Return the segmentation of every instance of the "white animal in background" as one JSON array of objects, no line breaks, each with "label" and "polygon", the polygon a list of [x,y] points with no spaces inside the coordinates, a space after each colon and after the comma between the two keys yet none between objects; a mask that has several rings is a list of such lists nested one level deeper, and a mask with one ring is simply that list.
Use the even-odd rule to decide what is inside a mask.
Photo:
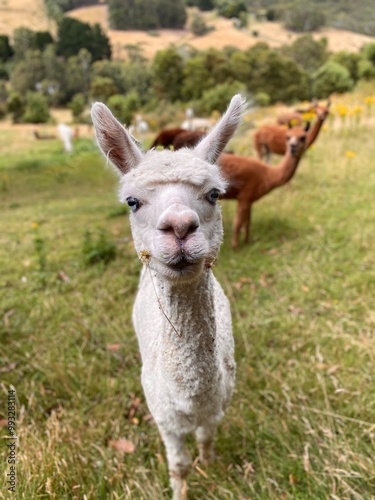
[{"label": "white animal in background", "polygon": [[184,443],[186,434],[194,432],[198,444],[201,460],[206,463],[214,459],[213,442],[219,422],[231,400],[235,381],[234,345],[229,303],[211,268],[217,257],[223,236],[223,231],[220,206],[216,202],[227,186],[215,162],[238,126],[244,111],[245,101],[238,95],[233,98],[225,115],[209,134],[194,149],[142,151],[132,137],[103,103],[93,104],[92,115],[97,141],[103,154],[116,168],[120,174],[120,200],[128,203],[131,210],[130,219],[135,248],[143,264],[138,291],[133,311],[133,321],[138,339],[142,360],[142,383],[147,402],[165,445],[174,500],[184,500],[187,494],[187,476],[192,462]]},{"label": "white animal in background", "polygon": [[63,144],[64,150],[64,151],[68,153],[72,153],[73,151],[73,129],[70,127],[62,123],[60,123],[57,127],[58,134]]},{"label": "white animal in background", "polygon": [[206,118],[194,118],[194,110],[191,108],[187,108],[185,113],[186,115],[186,120],[181,124],[181,128],[187,130],[192,130],[209,131],[213,125],[212,121]]}]

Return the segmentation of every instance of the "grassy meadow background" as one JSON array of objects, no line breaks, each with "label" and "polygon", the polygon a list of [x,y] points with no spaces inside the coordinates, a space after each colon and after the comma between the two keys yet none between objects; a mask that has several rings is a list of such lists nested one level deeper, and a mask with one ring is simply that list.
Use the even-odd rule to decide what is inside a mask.
[{"label": "grassy meadow background", "polygon": [[[352,95],[334,97],[332,115],[312,149],[305,155],[290,186],[278,189],[254,205],[251,244],[232,251],[230,237],[236,202],[222,201],[225,239],[215,271],[231,302],[237,361],[237,383],[233,401],[221,425],[216,445],[218,460],[208,469],[195,462],[189,481],[190,499],[359,499],[375,499],[375,394],[374,371],[375,285],[375,106],[364,99],[375,94],[374,86],[364,86]],[[58,140],[36,141],[29,126],[2,126],[0,131],[0,291],[1,295],[0,326],[0,413],[1,437],[6,436],[6,400],[11,385],[17,392],[17,493],[11,498],[34,499],[161,499],[170,497],[164,448],[146,406],[140,382],[140,358],[130,316],[141,266],[133,248],[126,209],[116,200],[117,179],[101,158],[88,131],[76,141],[73,155],[65,155]],[[250,122],[274,121],[275,108],[251,113],[230,145],[240,154],[252,154]],[[1,439],[1,498],[7,498],[5,476],[7,472],[5,440]],[[109,260],[89,265],[99,254]],[[197,455],[193,440],[188,440],[193,457]],[[142,138],[147,147],[154,134]]]}]

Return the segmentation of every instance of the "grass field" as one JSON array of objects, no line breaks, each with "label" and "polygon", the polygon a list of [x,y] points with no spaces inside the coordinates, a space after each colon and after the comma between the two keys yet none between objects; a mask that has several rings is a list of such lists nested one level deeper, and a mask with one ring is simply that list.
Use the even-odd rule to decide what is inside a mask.
[{"label": "grass field", "polygon": [[[217,443],[218,461],[208,469],[196,462],[189,478],[190,499],[335,499],[375,499],[374,437],[375,431],[374,331],[375,327],[375,151],[373,114],[335,127],[331,121],[302,162],[291,186],[278,189],[259,202],[254,208],[251,244],[233,251],[229,245],[235,202],[223,202],[225,239],[215,272],[231,301],[236,346],[237,380],[234,399],[220,427]],[[0,132],[0,146],[7,146],[7,153],[0,156],[0,291],[1,295],[0,326],[0,413],[1,437],[7,436],[7,392],[12,386],[16,390],[17,472],[17,493],[11,498],[34,499],[169,499],[168,477],[163,445],[147,408],[140,383],[140,358],[130,318],[140,267],[132,245],[127,214],[116,199],[117,177],[107,168],[90,139],[80,139],[72,156],[63,155],[58,141],[37,141],[18,147],[18,128]],[[7,441],[1,438],[1,498],[7,498]],[[251,131],[245,131],[234,140],[235,148],[248,147]],[[108,263],[86,264],[93,255],[113,257],[113,244],[117,253]],[[195,455],[194,442],[189,442],[190,451]]]}]

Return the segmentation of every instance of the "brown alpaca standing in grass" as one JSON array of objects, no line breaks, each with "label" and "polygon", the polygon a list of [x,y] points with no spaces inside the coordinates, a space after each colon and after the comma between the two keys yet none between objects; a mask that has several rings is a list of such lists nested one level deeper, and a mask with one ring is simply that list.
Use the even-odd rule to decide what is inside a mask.
[{"label": "brown alpaca standing in grass", "polygon": [[307,123],[304,129],[296,127],[292,129],[286,129],[286,152],[281,162],[276,166],[270,166],[266,163],[255,158],[239,156],[232,154],[221,154],[218,161],[222,174],[227,180],[229,185],[222,199],[234,199],[238,200],[237,211],[234,223],[232,239],[232,244],[234,248],[238,247],[240,233],[243,228],[245,234],[244,241],[248,244],[250,228],[252,204],[276,188],[284,185],[292,178],[295,173],[303,153],[306,149],[307,139],[307,132],[311,124]]},{"label": "brown alpaca standing in grass", "polygon": [[207,132],[195,130],[189,131],[184,131],[180,133],[174,138],[173,145],[174,150],[180,149],[184,147],[194,147],[207,133]]},{"label": "brown alpaca standing in grass", "polygon": [[288,112],[285,112],[278,115],[277,120],[277,124],[280,125],[292,126],[297,125],[301,125],[303,121],[303,113],[298,111],[292,111]]},{"label": "brown alpaca standing in grass", "polygon": [[186,131],[186,129],[180,128],[171,128],[169,129],[165,129],[161,130],[154,140],[151,146],[150,145],[150,149],[154,148],[158,146],[162,146],[164,148],[168,148],[173,145],[173,142],[176,137],[181,133]]},{"label": "brown alpaca standing in grass", "polygon": [[[286,138],[289,130],[285,127],[280,125],[264,125],[256,131],[253,138],[254,142],[254,147],[258,156],[262,161],[265,157],[267,163],[270,163],[272,153],[280,155],[284,155],[286,150]],[[311,146],[318,136],[322,126],[329,114],[329,110],[331,102],[328,99],[327,105],[323,106],[315,104],[313,109],[316,115],[316,119],[307,137],[306,144],[306,148]],[[296,129],[296,134],[300,133],[299,127],[294,127],[290,130]]]}]

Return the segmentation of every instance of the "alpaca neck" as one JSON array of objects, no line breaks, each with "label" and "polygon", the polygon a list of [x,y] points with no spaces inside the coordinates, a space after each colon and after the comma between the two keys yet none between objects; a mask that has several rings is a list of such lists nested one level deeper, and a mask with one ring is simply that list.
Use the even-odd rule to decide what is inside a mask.
[{"label": "alpaca neck", "polygon": [[292,155],[288,149],[282,160],[277,166],[268,168],[268,192],[287,183],[294,175],[298,166],[302,153],[295,156]]},{"label": "alpaca neck", "polygon": [[312,127],[307,135],[306,140],[306,145],[305,147],[306,149],[312,145],[315,141],[318,135],[325,120],[319,117],[317,117],[313,127]]},{"label": "alpaca neck", "polygon": [[211,270],[204,272],[198,280],[191,283],[177,284],[166,282],[159,278],[157,274],[153,272],[155,288],[164,318],[163,332],[160,341],[164,346],[159,350],[161,354],[164,373],[186,388],[190,393],[201,394],[208,390],[213,380],[214,371],[209,368],[214,366],[214,350],[216,334],[216,326],[214,296],[214,278]]}]

